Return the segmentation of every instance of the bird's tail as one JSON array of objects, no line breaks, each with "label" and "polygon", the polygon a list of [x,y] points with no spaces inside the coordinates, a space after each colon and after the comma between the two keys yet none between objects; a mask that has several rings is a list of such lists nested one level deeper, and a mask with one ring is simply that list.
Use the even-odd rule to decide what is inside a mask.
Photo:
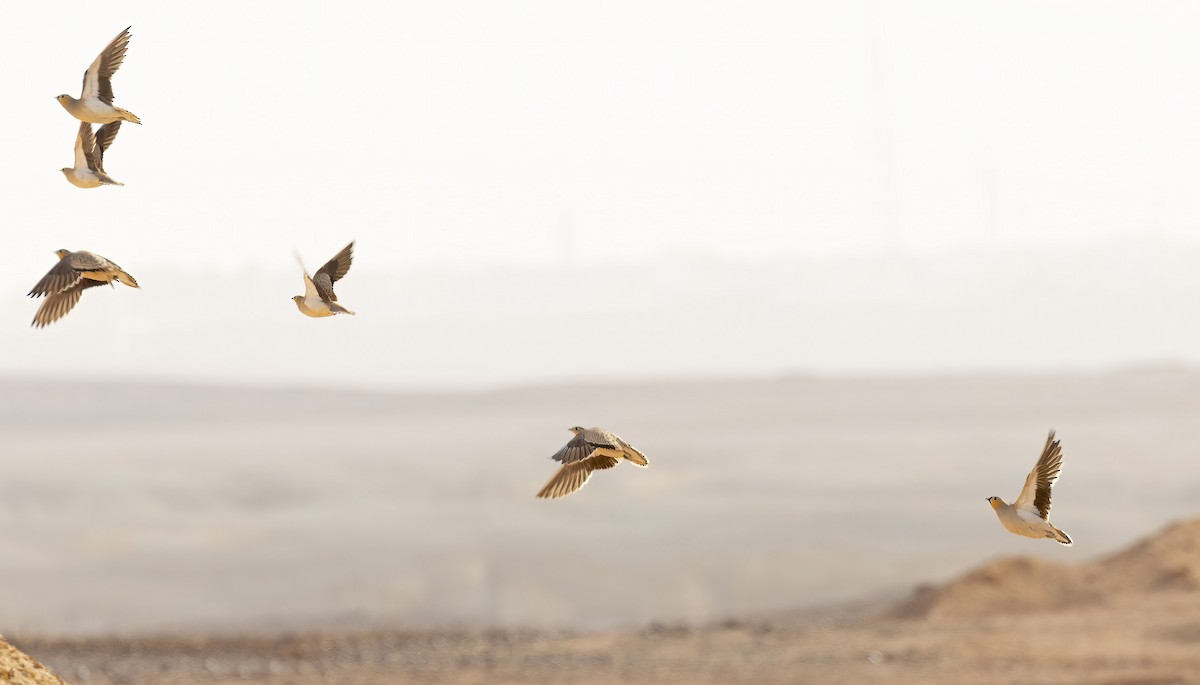
[{"label": "bird's tail", "polygon": [[355,312],[347,309],[339,304],[335,302],[329,302],[328,306],[331,311],[338,313],[342,313],[351,315],[355,315]]},{"label": "bird's tail", "polygon": [[1052,526],[1053,533],[1053,537],[1056,541],[1065,546],[1071,546],[1073,543],[1070,537],[1064,532],[1057,528]]},{"label": "bird's tail", "polygon": [[116,274],[116,279],[128,286],[134,288],[138,288],[140,287],[134,278],[128,273],[119,270]]},{"label": "bird's tail", "polygon": [[121,114],[123,120],[131,122],[137,124],[141,125],[142,123],[139,117],[132,113],[126,110],[120,108],[116,108]]},{"label": "bird's tail", "polygon": [[630,445],[624,445],[627,449],[625,452],[625,457],[632,463],[643,468],[649,466],[648,458],[638,450]]}]

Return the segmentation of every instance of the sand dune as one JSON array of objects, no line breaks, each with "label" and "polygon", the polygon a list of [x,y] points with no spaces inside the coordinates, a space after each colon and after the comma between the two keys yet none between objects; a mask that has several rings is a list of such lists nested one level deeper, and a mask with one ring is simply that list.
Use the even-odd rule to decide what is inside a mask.
[{"label": "sand dune", "polygon": [[914,618],[963,618],[1051,611],[1068,608],[1076,609],[1159,592],[1200,593],[1200,518],[1175,524],[1128,549],[1089,563],[1073,565],[1053,563],[1027,557],[1012,557],[993,561],[945,585],[919,589],[914,596],[896,609],[895,616]]}]

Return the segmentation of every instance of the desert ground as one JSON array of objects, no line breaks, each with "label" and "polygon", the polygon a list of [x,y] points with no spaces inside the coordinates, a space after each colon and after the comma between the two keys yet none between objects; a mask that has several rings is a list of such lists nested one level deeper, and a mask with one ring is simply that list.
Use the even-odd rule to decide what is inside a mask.
[{"label": "desert ground", "polygon": [[[1200,514],[1197,416],[1200,411],[1200,372],[1160,367],[1102,374],[835,379],[813,377],[562,385],[485,392],[403,394],[311,388],[232,388],[7,380],[0,383],[0,530],[8,552],[0,561],[0,632],[70,682],[545,682],[797,682],[908,682],[1139,683],[1198,682],[1200,642],[1189,566],[1177,564],[1175,580],[1119,593],[1120,582],[1089,595],[1092,568],[1171,522]],[[1077,540],[1072,548],[1011,536],[996,521],[986,496],[1015,497],[1051,426],[1060,432],[1066,457],[1051,519]],[[650,469],[623,466],[598,474],[580,494],[552,503],[532,497],[554,469],[548,458],[578,424],[610,426],[649,455]],[[1002,592],[962,612],[953,609],[956,583],[991,585],[1033,573],[1033,587],[1061,589],[1025,605]]]},{"label": "desert ground", "polygon": [[293,685],[352,682],[367,685],[402,683],[717,683],[946,684],[1034,684],[1181,685],[1200,682],[1200,518],[1172,526],[1115,555],[1084,564],[1062,565],[1013,556],[990,562],[946,584],[921,588],[901,601],[831,608],[699,626],[653,624],[637,631],[587,633],[501,630],[477,631],[385,631],[265,636],[33,639],[20,644],[75,682],[140,685],[187,683]]}]

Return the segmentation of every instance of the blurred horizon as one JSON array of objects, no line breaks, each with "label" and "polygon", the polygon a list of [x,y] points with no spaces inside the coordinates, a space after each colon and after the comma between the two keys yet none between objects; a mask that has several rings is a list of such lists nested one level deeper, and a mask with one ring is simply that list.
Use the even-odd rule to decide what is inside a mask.
[{"label": "blurred horizon", "polygon": [[882,251],[810,258],[736,259],[693,252],[666,259],[536,266],[507,265],[438,267],[390,271],[361,243],[353,270],[338,286],[342,301],[360,315],[315,321],[299,315],[288,298],[302,290],[297,266],[286,254],[264,267],[130,269],[144,287],[90,290],[71,316],[42,331],[26,327],[38,302],[15,296],[25,284],[11,273],[0,276],[0,285],[13,301],[0,375],[55,378],[124,379],[226,385],[312,385],[422,391],[483,389],[613,379],[763,378],[784,375],[867,376],[1100,371],[1132,367],[1200,365],[1200,320],[1184,316],[1200,286],[1200,243],[1161,236],[1142,241],[1114,240],[1085,247]]},{"label": "blurred horizon", "polygon": [[[1157,370],[1100,375],[1005,376],[929,379],[804,379],[554,386],[468,394],[394,394],[322,389],[260,389],[0,380],[0,453],[8,455],[0,491],[0,531],[7,542],[0,572],[0,633],[49,634],[287,630],[461,626],[596,630],[675,620],[694,623],[905,594],[916,584],[945,580],[1000,554],[1075,562],[1101,557],[1197,511],[1196,417],[1200,370]],[[997,524],[986,496],[1014,497],[1052,427],[1064,444],[1064,474],[1055,488],[1054,521],[1076,540],[1073,548],[1013,536]],[[554,502],[533,497],[556,467],[550,458],[577,424],[609,426],[649,456],[651,468],[620,467],[597,474],[582,492]]]}]

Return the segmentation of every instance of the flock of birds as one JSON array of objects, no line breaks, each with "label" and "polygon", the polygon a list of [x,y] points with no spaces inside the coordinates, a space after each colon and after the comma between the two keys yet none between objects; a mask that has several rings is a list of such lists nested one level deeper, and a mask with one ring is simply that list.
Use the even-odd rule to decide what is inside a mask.
[{"label": "flock of birds", "polygon": [[[113,39],[84,72],[81,96],[77,99],[65,94],[56,97],[63,108],[80,122],[75,144],[75,167],[60,170],[71,184],[81,188],[95,188],[104,185],[124,185],[109,176],[102,165],[105,152],[112,146],[122,122],[142,123],[135,114],[113,105],[112,78],[123,62],[131,39],[130,26]],[[56,250],[59,261],[29,292],[29,297],[45,297],[31,324],[39,329],[67,315],[78,302],[84,289],[117,281],[136,289],[139,283],[116,263],[93,252]],[[573,438],[551,458],[563,464],[536,496],[543,498],[559,498],[581,489],[596,470],[611,469],[623,460],[644,468],[650,464],[644,454],[610,431],[599,427],[586,428],[572,427]],[[1061,447],[1052,430],[1042,453],[1017,499],[1011,505],[996,497],[987,498],[1004,527],[1015,534],[1033,538],[1051,538],[1065,545],[1072,544],[1070,537],[1048,522],[1052,489],[1061,469]],[[292,297],[300,313],[316,318],[355,313],[340,304],[332,286],[350,270],[355,242],[351,242],[311,276],[297,253],[296,257],[304,273],[305,294]],[[100,124],[100,129],[93,134],[92,124]]]},{"label": "flock of birds", "polygon": [[[105,153],[112,145],[123,121],[141,124],[140,117],[113,104],[112,78],[125,59],[131,37],[130,26],[109,42],[84,73],[81,95],[78,99],[64,93],[56,98],[65,110],[80,122],[75,144],[75,166],[60,169],[68,181],[78,187],[88,189],[108,185],[124,185],[108,175],[103,166]],[[61,249],[56,251],[59,260],[28,294],[31,298],[45,297],[32,322],[33,327],[42,328],[60,319],[75,307],[85,289],[118,281],[130,287],[139,288],[136,279],[114,262],[93,252]],[[355,313],[338,304],[332,284],[346,275],[353,260],[353,241],[311,276],[304,269],[305,294],[292,298],[299,310],[310,318]],[[93,133],[92,124],[100,124],[99,130]]]}]

